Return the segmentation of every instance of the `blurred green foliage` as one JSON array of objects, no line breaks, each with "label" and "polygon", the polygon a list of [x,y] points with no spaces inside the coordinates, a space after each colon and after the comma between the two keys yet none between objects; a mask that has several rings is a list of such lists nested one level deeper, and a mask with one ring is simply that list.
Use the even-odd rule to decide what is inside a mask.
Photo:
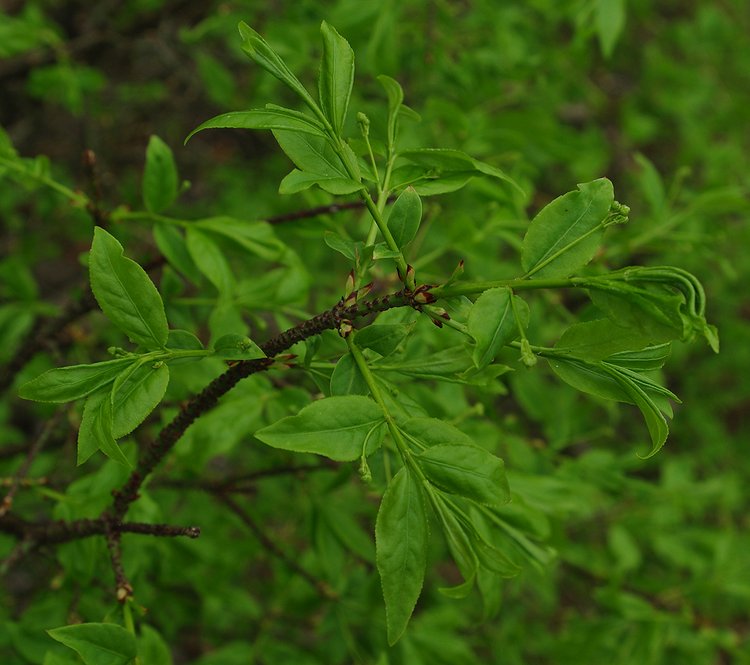
[{"label": "blurred green foliage", "polygon": [[[645,462],[634,454],[647,448],[645,431],[634,410],[583,397],[543,367],[519,368],[489,389],[416,381],[405,396],[481,441],[493,441],[505,462],[515,502],[507,517],[526,537],[539,562],[497,589],[495,604],[444,598],[436,589],[457,582],[442,542],[433,542],[428,583],[408,632],[392,650],[385,645],[379,581],[373,567],[374,501],[348,468],[260,479],[252,487],[251,516],[289,555],[338,592],[340,600],[327,603],[258,541],[226,507],[195,491],[175,491],[168,478],[216,477],[295,463],[296,457],[249,442],[252,431],[307,404],[310,386],[297,377],[256,376],[242,383],[185,435],[163,470],[133,507],[129,519],[202,525],[203,537],[194,541],[124,536],[125,561],[156,654],[166,641],[175,663],[227,665],[250,663],[446,663],[665,664],[750,663],[750,582],[748,514],[750,375],[748,324],[750,149],[750,6],[742,0],[713,3],[642,0],[431,1],[233,2],[188,3],[166,0],[91,3],[51,1],[13,3],[0,18],[0,124],[36,175],[16,186],[0,171],[0,361],[8,362],[40,316],[48,316],[81,287],[79,255],[90,246],[91,218],[58,192],[41,186],[47,173],[74,189],[93,190],[78,157],[85,148],[95,150],[104,206],[140,208],[140,183],[149,135],[159,135],[173,149],[181,175],[193,183],[173,208],[175,217],[232,216],[251,220],[328,203],[331,195],[313,189],[281,199],[276,190],[289,165],[267,134],[212,131],[181,147],[189,130],[216,113],[290,98],[278,82],[247,63],[235,35],[238,20],[258,28],[309,88],[315,83],[321,18],[345,34],[358,57],[352,109],[367,112],[383,104],[376,74],[397,77],[422,122],[404,120],[404,135],[416,145],[455,147],[506,169],[529,195],[521,202],[496,182],[478,179],[459,192],[427,201],[428,234],[418,239],[420,276],[443,278],[461,258],[471,279],[512,277],[528,216],[577,183],[607,175],[631,210],[631,223],[609,236],[599,263],[613,269],[634,263],[681,266],[697,274],[707,287],[710,319],[721,329],[722,353],[715,357],[705,345],[675,345],[663,380],[682,398],[666,448]],[[104,622],[117,614],[104,542],[93,537],[33,555],[5,573],[0,616],[0,661],[50,664],[75,662],[43,630],[79,621]],[[321,240],[323,230],[356,229],[364,224],[357,211],[274,226],[279,239],[297,250],[314,281],[275,312],[263,310],[263,291],[278,281],[270,263],[227,253],[243,294],[241,313],[261,338],[335,302],[349,266]],[[20,491],[15,506],[33,516],[56,502],[55,518],[97,517],[126,472],[112,462],[76,469],[74,435],[62,441],[67,467],[52,450],[36,458],[30,477],[51,476],[52,485]],[[99,313],[70,325],[63,339],[27,364],[16,384],[62,362],[94,362],[116,337]],[[198,331],[228,326],[210,302],[198,302],[177,268],[163,268],[160,286],[171,322]],[[531,307],[534,338],[552,343],[563,325],[588,315],[587,304],[573,296],[536,295],[552,308]],[[49,408],[19,402],[10,391],[0,408],[0,440],[9,448],[31,439]],[[159,424],[221,370],[219,361],[197,372],[175,369]],[[148,226],[125,220],[115,229],[144,261],[158,252]],[[0,476],[13,476],[20,462],[0,449]],[[0,533],[0,548],[7,557],[16,543]],[[74,433],[81,413],[66,416]],[[0,156],[12,149],[0,133]]]}]

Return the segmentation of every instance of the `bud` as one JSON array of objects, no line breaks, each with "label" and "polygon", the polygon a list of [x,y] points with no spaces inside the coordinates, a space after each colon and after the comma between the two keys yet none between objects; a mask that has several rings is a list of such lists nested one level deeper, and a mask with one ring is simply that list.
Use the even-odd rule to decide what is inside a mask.
[{"label": "bud", "polygon": [[536,355],[532,352],[531,346],[527,338],[524,337],[521,341],[521,360],[523,364],[527,367],[532,367],[536,364],[538,359]]},{"label": "bud", "polygon": [[443,324],[439,319],[431,318],[431,321],[436,327],[441,328],[443,327]]},{"label": "bud", "polygon": [[353,329],[353,325],[351,321],[347,320],[343,320],[340,324],[338,328],[338,332],[341,337],[344,338],[348,337],[351,333]]},{"label": "bud", "polygon": [[369,483],[372,481],[372,474],[365,455],[363,454],[360,461],[359,472],[361,478],[364,482]]},{"label": "bud", "polygon": [[419,291],[414,295],[413,299],[415,303],[420,304],[429,304],[435,302],[437,299],[430,293],[426,291]]},{"label": "bud", "polygon": [[351,295],[354,290],[355,284],[355,274],[352,269],[348,274],[346,280],[344,294],[345,292],[345,298],[347,298]]},{"label": "bud", "polygon": [[357,122],[360,128],[361,133],[365,138],[369,136],[369,132],[370,122],[368,117],[363,112],[357,112]]}]

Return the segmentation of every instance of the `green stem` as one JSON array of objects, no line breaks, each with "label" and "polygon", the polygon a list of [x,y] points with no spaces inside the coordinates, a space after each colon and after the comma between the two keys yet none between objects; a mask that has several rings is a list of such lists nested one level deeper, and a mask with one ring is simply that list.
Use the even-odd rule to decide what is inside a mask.
[{"label": "green stem", "polygon": [[79,206],[87,206],[90,202],[89,198],[84,194],[73,190],[61,184],[45,175],[35,173],[25,168],[14,161],[0,156],[0,165],[35,180],[65,196]]}]

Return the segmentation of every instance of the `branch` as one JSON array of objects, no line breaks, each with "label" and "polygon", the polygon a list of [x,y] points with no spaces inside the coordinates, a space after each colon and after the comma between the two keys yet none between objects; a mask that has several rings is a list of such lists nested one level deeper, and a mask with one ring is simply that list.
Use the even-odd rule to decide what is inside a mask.
[{"label": "branch", "polygon": [[120,522],[126,513],[130,504],[137,499],[140,488],[145,480],[176,443],[189,426],[201,415],[215,406],[219,398],[231,390],[240,380],[258,372],[267,370],[274,362],[272,358],[295,344],[326,330],[337,329],[342,322],[356,319],[397,307],[414,306],[413,294],[401,291],[360,303],[355,302],[347,307],[342,300],[332,308],[277,335],[259,346],[268,358],[241,361],[232,366],[208,385],[202,392],[190,399],[178,414],[143,451],[134,470],[122,488],[114,492],[113,508],[106,515]]},{"label": "branch", "polygon": [[326,582],[317,579],[308,571],[303,568],[293,559],[287,555],[264,533],[248,513],[230,497],[225,494],[217,492],[213,496],[232,510],[253,533],[264,548],[272,555],[280,560],[291,570],[295,572],[307,582],[324,598],[330,600],[337,600],[338,594]]},{"label": "branch", "polygon": [[26,457],[17,472],[10,480],[10,487],[6,495],[0,504],[0,519],[11,510],[15,495],[22,484],[35,458],[46,444],[60,421],[65,410],[58,410],[52,418],[46,423],[38,437],[29,447]]}]

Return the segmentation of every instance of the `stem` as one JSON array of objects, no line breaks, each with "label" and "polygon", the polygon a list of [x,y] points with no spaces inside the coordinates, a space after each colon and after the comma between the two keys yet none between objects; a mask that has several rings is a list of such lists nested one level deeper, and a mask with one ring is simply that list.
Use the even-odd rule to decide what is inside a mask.
[{"label": "stem", "polygon": [[84,207],[90,204],[90,199],[84,194],[75,191],[61,184],[45,175],[37,174],[25,168],[14,161],[0,156],[0,165],[37,181],[65,196],[72,200],[75,204]]}]

